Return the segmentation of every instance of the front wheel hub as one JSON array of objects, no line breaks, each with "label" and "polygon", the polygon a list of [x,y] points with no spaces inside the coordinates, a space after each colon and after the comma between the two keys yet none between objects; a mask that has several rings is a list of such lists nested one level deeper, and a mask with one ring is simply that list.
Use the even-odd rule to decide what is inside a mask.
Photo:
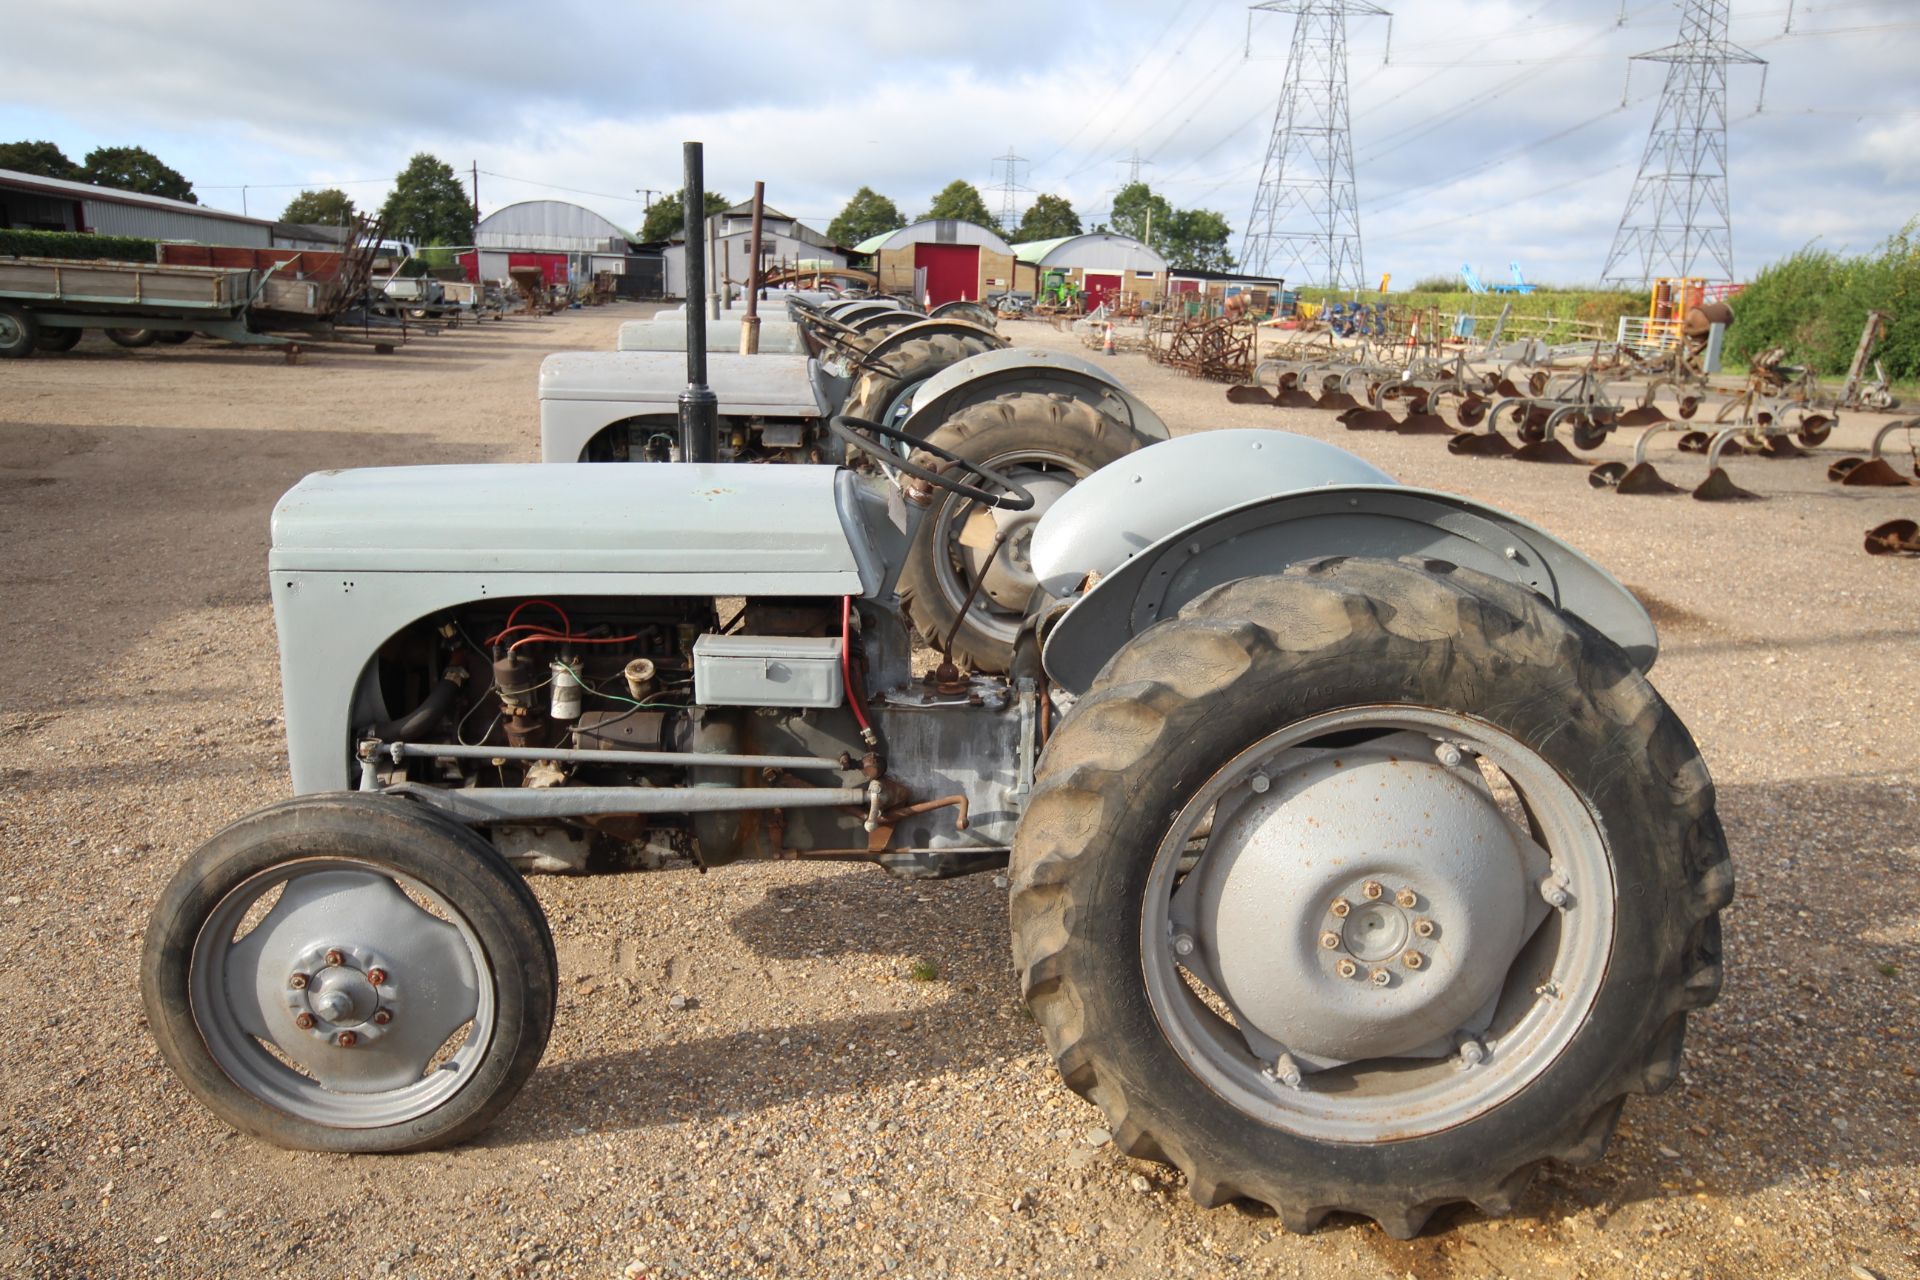
[{"label": "front wheel hub", "polygon": [[1267,787],[1236,786],[1221,798],[1191,904],[1208,971],[1237,1016],[1263,1037],[1319,1064],[1446,1053],[1453,1033],[1493,1002],[1533,924],[1536,879],[1546,856],[1506,819],[1477,769],[1438,763],[1430,737],[1395,733],[1351,749],[1296,751],[1260,766]]}]

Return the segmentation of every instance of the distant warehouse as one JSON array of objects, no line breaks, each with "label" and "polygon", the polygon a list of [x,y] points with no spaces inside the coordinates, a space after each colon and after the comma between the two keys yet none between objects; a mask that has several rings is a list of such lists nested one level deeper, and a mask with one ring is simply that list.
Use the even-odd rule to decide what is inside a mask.
[{"label": "distant warehouse", "polygon": [[659,296],[663,291],[661,255],[635,247],[623,228],[584,206],[555,200],[530,200],[505,206],[480,220],[475,233],[475,249],[459,256],[470,280],[505,280],[511,267],[538,267],[549,283],[584,282],[603,272],[620,277],[622,296]]},{"label": "distant warehouse", "polygon": [[338,249],[347,236],[343,228],[304,226],[251,217],[168,198],[0,169],[0,229],[64,231],[253,248]]}]

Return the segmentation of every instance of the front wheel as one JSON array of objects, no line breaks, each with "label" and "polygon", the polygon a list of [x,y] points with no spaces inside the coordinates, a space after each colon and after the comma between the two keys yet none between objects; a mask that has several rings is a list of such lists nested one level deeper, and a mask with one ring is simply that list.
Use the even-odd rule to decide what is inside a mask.
[{"label": "front wheel", "polygon": [[1120,650],[1049,743],[1013,851],[1012,925],[1022,986],[1069,1085],[1103,1107],[1125,1152],[1178,1165],[1202,1205],[1243,1198],[1271,1205],[1291,1229],[1309,1230],[1331,1211],[1362,1213],[1404,1238],[1449,1202],[1505,1213],[1543,1160],[1597,1160],[1628,1093],[1660,1090],[1676,1075],[1686,1012],[1712,1001],[1720,984],[1718,916],[1733,882],[1707,771],[1683,726],[1616,645],[1528,592],[1447,563],[1329,559],[1215,588]]},{"label": "front wheel", "polygon": [[398,1152],[441,1146],[477,1134],[505,1107],[536,1067],[550,1032],[558,985],[550,934],[532,892],[485,838],[415,804],[386,797],[346,794],[303,797],[257,811],[220,832],[190,858],[164,890],[146,934],[140,980],[149,1021],[163,1055],[189,1089],[225,1122],[280,1146],[336,1152]]}]

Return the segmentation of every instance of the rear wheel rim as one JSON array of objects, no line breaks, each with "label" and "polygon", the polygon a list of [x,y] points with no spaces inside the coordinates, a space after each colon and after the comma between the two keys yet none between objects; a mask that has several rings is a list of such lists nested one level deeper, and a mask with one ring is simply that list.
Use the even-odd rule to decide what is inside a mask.
[{"label": "rear wheel rim", "polygon": [[[214,906],[195,938],[189,977],[189,1006],[196,1025],[219,1069],[249,1095],[303,1121],[340,1129],[371,1129],[408,1122],[441,1107],[472,1081],[489,1050],[497,1027],[496,989],[487,956],[470,922],[433,888],[368,861],[313,857],[280,863],[241,882]],[[235,934],[277,889],[271,909],[236,939]]]},{"label": "rear wheel rim", "polygon": [[[1153,1014],[1184,1065],[1231,1105],[1258,1121],[1313,1139],[1341,1143],[1375,1143],[1422,1137],[1466,1122],[1512,1099],[1559,1058],[1587,1018],[1607,975],[1616,891],[1603,839],[1589,807],[1553,766],[1503,731],[1475,718],[1427,708],[1380,706],[1333,712],[1298,722],[1240,752],[1203,784],[1170,825],[1149,873],[1140,927],[1144,978]],[[1209,936],[1206,922],[1232,921],[1237,901],[1210,918],[1179,893],[1190,882],[1209,885],[1208,858],[1237,856],[1230,844],[1257,802],[1284,795],[1310,774],[1357,764],[1366,747],[1315,751],[1308,742],[1357,731],[1381,736],[1406,770],[1478,769],[1476,757],[1492,763],[1518,796],[1499,820],[1547,860],[1548,874],[1536,882],[1524,867],[1504,879],[1488,867],[1494,902],[1516,892],[1531,918],[1512,953],[1445,953],[1447,933],[1498,938],[1499,920],[1473,920],[1472,894],[1452,891],[1449,868],[1471,859],[1473,851],[1392,847],[1374,862],[1361,855],[1312,891],[1262,903],[1272,940],[1239,929],[1236,936]],[[1500,965],[1489,1021],[1477,1026],[1485,1006],[1453,1032],[1344,1061],[1325,1050],[1292,1052],[1274,1030],[1309,1038],[1357,1025],[1356,1038],[1420,1037],[1421,983],[1438,978],[1441,998],[1451,995],[1445,966]],[[1354,928],[1376,915],[1384,946],[1353,945]],[[1211,817],[1217,821],[1197,859],[1189,842]],[[1278,992],[1292,1020],[1284,1028],[1268,1017]],[[1438,936],[1419,937],[1410,928],[1430,915],[1437,917]],[[1399,960],[1410,949],[1423,952],[1420,968],[1411,970]],[[1416,887],[1411,910],[1396,905],[1396,893]],[[1242,845],[1237,855],[1258,872],[1265,865]],[[1243,978],[1255,971],[1274,975],[1264,988]],[[1370,879],[1382,890],[1377,902],[1360,892]],[[1306,884],[1285,869],[1277,883]],[[1251,1015],[1231,997],[1247,992]],[[1364,1000],[1381,999],[1374,1022]],[[1449,752],[1465,764],[1444,764]]]},{"label": "rear wheel rim", "polygon": [[[958,541],[967,519],[982,506],[958,497],[942,505],[932,532],[940,551],[935,564],[936,584],[951,616],[958,617],[974,585],[967,548]],[[982,463],[1039,494],[1031,482],[1069,476],[1068,489],[1091,473],[1091,468],[1063,454],[1036,450],[1015,452],[991,458]],[[1023,613],[998,607],[983,586],[967,605],[965,625],[1009,647],[1017,638]],[[1000,560],[1013,555],[1017,562],[1038,521],[1052,503],[1038,500],[1030,510],[1008,514],[1019,530],[994,560],[997,569]]]}]

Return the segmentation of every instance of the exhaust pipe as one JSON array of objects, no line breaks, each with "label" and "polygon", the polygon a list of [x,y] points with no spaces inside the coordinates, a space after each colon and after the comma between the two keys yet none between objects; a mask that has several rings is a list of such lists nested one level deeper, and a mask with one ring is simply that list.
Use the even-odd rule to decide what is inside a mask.
[{"label": "exhaust pipe", "polygon": [[688,386],[677,398],[681,461],[708,463],[717,462],[717,397],[707,385],[706,312],[701,302],[706,290],[704,248],[706,221],[704,207],[703,143],[684,142],[683,218],[685,246],[687,356]]}]

